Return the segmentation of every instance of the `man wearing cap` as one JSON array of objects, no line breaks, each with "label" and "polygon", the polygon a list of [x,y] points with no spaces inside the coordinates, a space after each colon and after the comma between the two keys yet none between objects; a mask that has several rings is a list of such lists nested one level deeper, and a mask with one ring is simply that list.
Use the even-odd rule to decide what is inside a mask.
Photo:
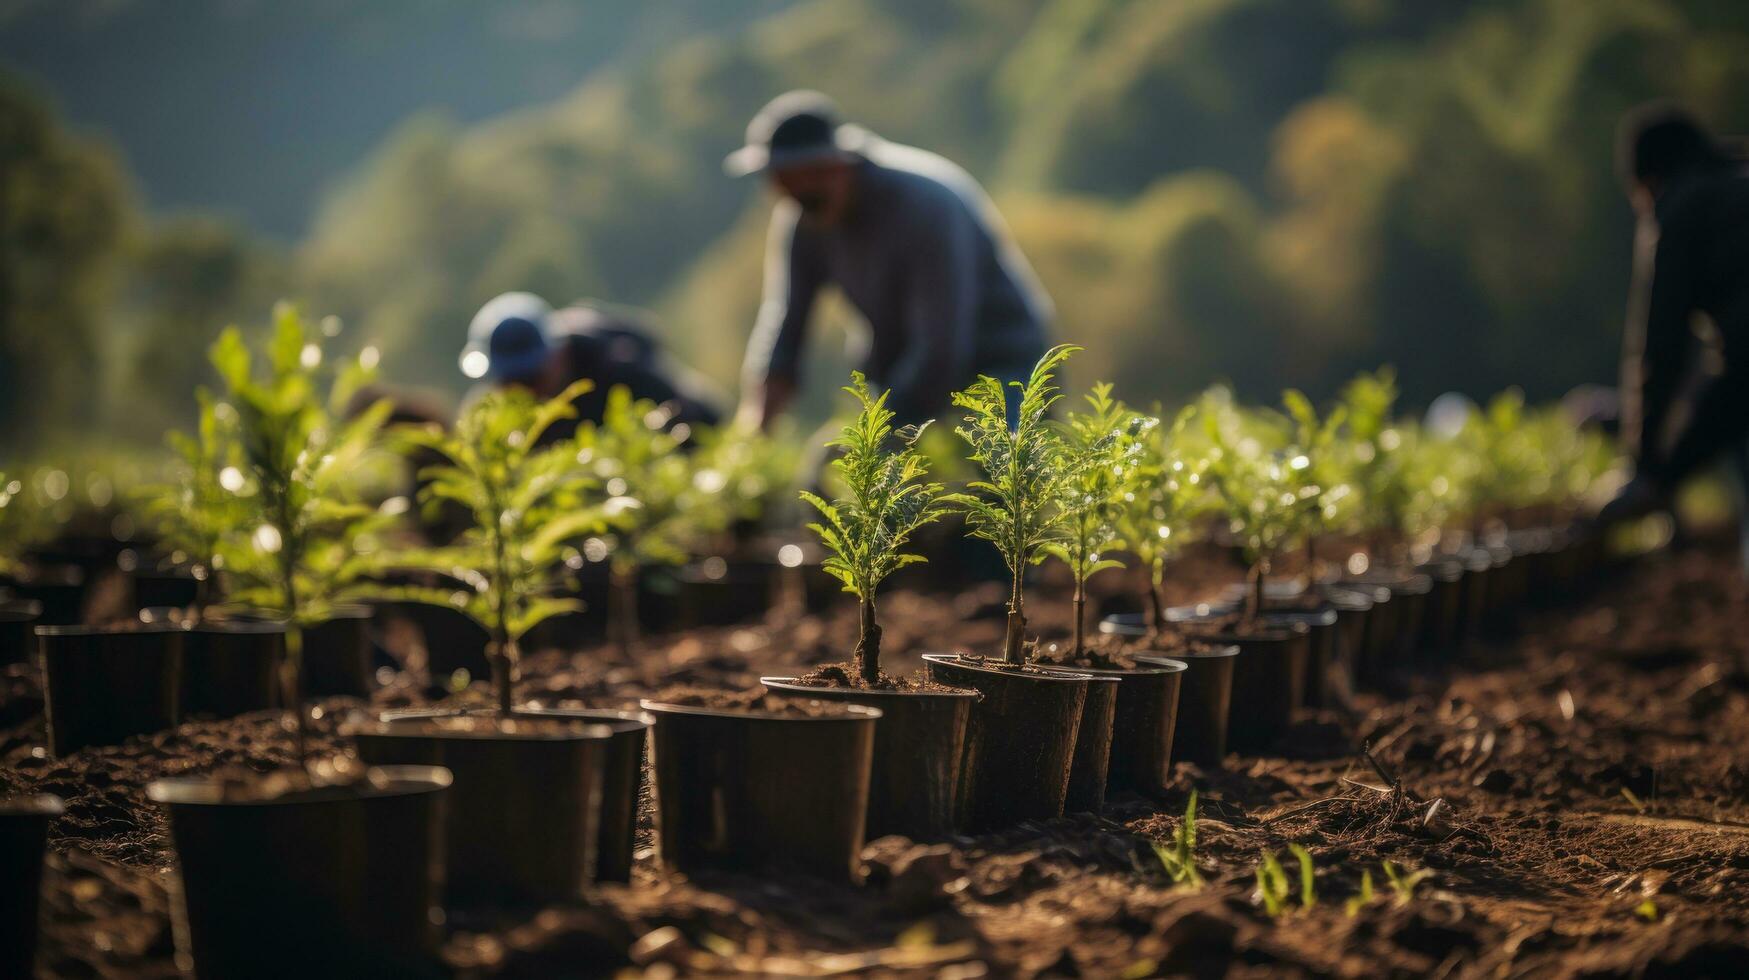
[{"label": "man wearing cap", "polygon": [[868,341],[862,369],[876,386],[891,389],[889,404],[901,423],[919,422],[947,412],[951,393],[985,373],[1003,380],[1023,379],[1045,350],[1050,304],[984,192],[964,170],[936,154],[879,139],[859,127],[839,123],[836,106],[820,93],[797,91],[774,98],[748,125],[745,146],[728,157],[724,169],[734,177],[762,173],[782,196],[773,213],[767,248],[764,295],[745,357],[743,415],[765,427],[791,403],[797,389],[802,348],[813,303],[822,287],[835,284],[868,323]]},{"label": "man wearing cap", "polygon": [[576,398],[577,418],[557,422],[543,434],[543,443],[570,437],[580,421],[601,422],[609,389],[624,385],[636,399],[648,399],[662,405],[669,414],[668,425],[716,425],[721,413],[703,392],[703,385],[681,369],[668,365],[650,329],[632,314],[581,303],[555,311],[542,298],[526,292],[510,292],[491,299],[474,317],[459,363],[465,376],[498,387],[517,384],[541,398],[551,398],[575,381],[586,378],[596,382],[592,390]]}]

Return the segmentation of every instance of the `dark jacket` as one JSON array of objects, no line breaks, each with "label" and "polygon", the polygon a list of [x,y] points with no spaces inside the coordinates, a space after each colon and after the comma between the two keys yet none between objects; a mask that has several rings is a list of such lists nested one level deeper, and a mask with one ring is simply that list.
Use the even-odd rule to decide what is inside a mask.
[{"label": "dark jacket", "polygon": [[918,422],[948,410],[950,394],[982,374],[1022,378],[1045,350],[1050,304],[981,188],[965,171],[934,153],[876,140],[858,163],[850,211],[838,225],[823,228],[807,221],[794,201],[784,200],[774,210],[768,242],[764,298],[747,352],[744,381],[752,388],[771,376],[796,380],[809,317],[819,290],[836,285],[867,322],[869,337],[862,368],[874,386],[891,388],[889,406],[903,422]]},{"label": "dark jacket", "polygon": [[[1624,434],[1642,469],[1656,471],[1672,463],[1665,446],[1667,426],[1673,404],[1693,365],[1697,339],[1691,319],[1703,313],[1714,322],[1722,342],[1727,372],[1709,387],[1730,386],[1703,396],[1691,427],[1702,426],[1701,432],[1678,440],[1698,444],[1683,457],[1700,456],[1700,443],[1725,442],[1743,420],[1712,418],[1729,404],[1720,398],[1749,386],[1749,173],[1739,169],[1686,177],[1675,182],[1657,199],[1655,222],[1643,222],[1636,244],[1635,276],[1626,334],[1624,372]],[[1686,471],[1698,460],[1684,457],[1676,466]]]}]

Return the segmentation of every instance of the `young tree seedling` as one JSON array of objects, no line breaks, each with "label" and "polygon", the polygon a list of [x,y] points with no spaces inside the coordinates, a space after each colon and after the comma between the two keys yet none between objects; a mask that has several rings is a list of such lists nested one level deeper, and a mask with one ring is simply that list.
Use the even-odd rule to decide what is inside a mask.
[{"label": "young tree seedling", "polygon": [[876,617],[876,590],[891,572],[926,559],[903,551],[913,533],[945,514],[942,485],[928,481],[927,462],[915,445],[924,427],[911,424],[893,431],[893,412],[886,407],[888,392],[874,397],[862,373],[854,371],[851,384],[843,389],[858,401],[858,413],[829,445],[842,451],[832,464],[845,489],[845,495],[830,502],[805,489],[800,495],[825,521],[808,525],[829,552],[822,567],[860,600],[860,627],[854,656],[860,678],[870,686],[880,683],[880,629]]},{"label": "young tree seedling", "polygon": [[1254,623],[1264,610],[1265,581],[1276,556],[1303,530],[1305,508],[1301,497],[1308,489],[1294,472],[1311,466],[1309,457],[1291,444],[1266,445],[1271,429],[1247,418],[1232,404],[1231,392],[1217,387],[1204,395],[1198,406],[1210,444],[1210,477],[1224,508],[1229,529],[1243,551],[1248,567],[1248,587],[1242,622]]},{"label": "young tree seedling", "polygon": [[1195,414],[1194,407],[1187,407],[1177,415],[1171,426],[1151,425],[1136,442],[1138,454],[1132,464],[1117,518],[1118,533],[1125,545],[1147,571],[1151,632],[1158,638],[1167,628],[1164,584],[1166,563],[1190,540],[1190,528],[1206,513],[1209,499],[1207,476],[1208,456],[1191,451],[1182,437]]},{"label": "young tree seedling", "polygon": [[1065,448],[1064,460],[1067,473],[1062,483],[1061,508],[1065,531],[1061,539],[1043,544],[1043,550],[1067,564],[1074,580],[1072,658],[1078,662],[1085,653],[1086,585],[1091,576],[1102,570],[1121,566],[1121,562],[1106,556],[1121,543],[1118,522],[1124,503],[1123,497],[1142,451],[1137,438],[1159,420],[1137,415],[1110,397],[1112,385],[1101,381],[1086,398],[1090,410],[1071,413],[1059,428]]},{"label": "young tree seedling", "polygon": [[303,628],[328,620],[337,604],[368,594],[364,582],[378,566],[380,535],[400,512],[390,506],[374,508],[362,502],[351,479],[375,445],[390,406],[382,401],[346,422],[337,417],[363,376],[349,370],[333,379],[323,400],[322,349],[295,309],[283,303],[277,308],[264,377],[255,379],[251,354],[236,327],[226,329],[212,348],[211,359],[225,383],[228,402],[237,414],[237,434],[246,471],[240,494],[247,518],[240,530],[224,536],[217,552],[233,585],[228,601],[236,605],[277,613],[288,622],[281,680],[288,708],[294,713],[299,757],[303,759],[307,721],[302,699]]},{"label": "young tree seedling", "polygon": [[1343,452],[1342,429],[1346,420],[1346,409],[1339,405],[1322,419],[1308,396],[1295,389],[1289,389],[1283,393],[1283,406],[1292,427],[1291,441],[1308,457],[1310,466],[1290,471],[1297,483],[1296,493],[1305,508],[1304,561],[1307,589],[1313,588],[1318,580],[1317,544],[1320,539],[1339,527],[1355,501],[1347,470],[1348,459]]},{"label": "young tree seedling", "polygon": [[1010,382],[1020,396],[1014,426],[1010,428],[1005,387],[997,379],[983,375],[968,388],[953,395],[953,405],[965,409],[964,423],[955,430],[967,443],[985,478],[968,483],[969,493],[950,494],[946,502],[964,512],[970,533],[995,544],[1012,575],[1003,658],[1009,665],[1025,663],[1024,573],[1027,567],[1044,559],[1044,547],[1067,539],[1066,513],[1060,505],[1065,485],[1073,475],[1066,444],[1049,421],[1049,409],[1061,397],[1053,380],[1055,370],[1080,347],[1059,344],[1039,359],[1026,383]]},{"label": "young tree seedling", "polygon": [[167,438],[175,459],[172,480],[144,486],[137,495],[140,511],[175,561],[187,563],[195,584],[195,596],[186,617],[192,622],[203,620],[222,561],[220,550],[227,535],[247,521],[248,509],[239,493],[246,483],[238,455],[235,408],[217,403],[205,388],[196,391],[199,410],[195,433],[171,432]]},{"label": "young tree seedling", "polygon": [[53,524],[40,509],[34,507],[29,491],[22,478],[0,471],[0,575],[18,575],[22,570],[25,556],[29,549],[52,536]]},{"label": "young tree seedling", "polygon": [[683,565],[695,545],[706,535],[726,529],[733,515],[724,503],[725,482],[720,474],[703,467],[687,452],[689,432],[667,429],[668,415],[653,401],[633,399],[627,387],[617,385],[609,391],[601,424],[586,423],[578,428],[577,459],[599,480],[604,496],[601,512],[608,524],[611,541],[606,547],[610,576],[609,630],[623,658],[629,662],[639,641],[637,590],[641,569],[653,564]]},{"label": "young tree seedling", "polygon": [[421,500],[429,506],[447,502],[465,508],[473,522],[452,545],[429,550],[403,552],[396,556],[397,566],[436,572],[467,583],[469,591],[411,588],[387,590],[388,595],[459,609],[482,626],[491,638],[489,650],[496,704],[502,715],[512,714],[521,638],[533,627],[554,616],[581,609],[580,601],[555,596],[562,584],[564,555],[572,539],[603,529],[600,513],[583,498],[594,483],[578,461],[577,443],[566,440],[544,446],[540,438],[553,423],[576,416],[573,401],[592,387],[585,379],[543,403],[519,387],[486,394],[464,413],[452,434],[437,428],[408,428],[398,433],[408,446],[439,453],[447,462],[421,470]]}]

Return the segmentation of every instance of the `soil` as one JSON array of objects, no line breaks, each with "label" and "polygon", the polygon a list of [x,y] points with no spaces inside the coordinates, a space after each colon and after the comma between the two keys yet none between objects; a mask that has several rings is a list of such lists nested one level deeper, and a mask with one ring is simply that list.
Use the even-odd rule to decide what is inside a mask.
[{"label": "soil", "polygon": [[752,691],[729,691],[688,688],[670,688],[660,692],[652,699],[666,704],[801,718],[826,718],[843,716],[846,712],[845,706],[834,702],[798,700],[783,697],[760,690]]},{"label": "soil", "polygon": [[[1749,975],[1749,633],[1749,592],[1724,546],[1650,556],[1582,603],[1522,617],[1513,639],[1478,648],[1452,669],[1418,677],[1407,698],[1358,694],[1353,711],[1304,715],[1270,756],[1229,758],[1221,770],[1179,764],[1165,799],[1113,798],[1103,811],[927,845],[886,837],[867,846],[868,884],[857,888],[783,876],[664,877],[651,857],[647,811],[632,886],[604,886],[590,903],[452,926],[443,957],[458,977],[773,975],[992,976],[1676,977]],[[0,682],[0,790],[56,792],[68,810],[50,829],[42,968],[46,977],[174,977],[166,885],[173,864],[163,819],[141,793],[149,778],[239,767],[264,774],[292,764],[292,739],[272,712],[204,722],[55,760],[44,757],[40,691],[31,672],[14,665]],[[822,616],[702,630],[650,642],[636,663],[621,663],[609,649],[537,652],[524,661],[522,694],[552,707],[617,706],[674,687],[754,690],[759,674],[798,673],[840,658],[856,637],[857,611],[848,605]],[[913,669],[919,652],[993,649],[1003,634],[1000,586],[941,596],[899,591],[884,599],[886,655],[895,671]],[[1254,895],[1259,852],[1277,851],[1298,880],[1288,844],[1310,851],[1318,904],[1270,918]],[[1198,793],[1197,889],[1173,886],[1152,846],[1172,840],[1193,789]],[[1027,596],[1033,631],[1046,643],[1068,637],[1068,596],[1048,582]],[[349,750],[336,727],[359,700],[322,702],[313,744],[325,754]],[[404,676],[374,695],[372,709],[424,704],[423,683]],[[1429,875],[1404,902],[1385,883],[1384,862]],[[1348,914],[1363,873],[1370,874],[1379,896]],[[443,704],[489,704],[483,684]]]},{"label": "soil", "polygon": [[795,683],[801,686],[846,689],[876,692],[918,693],[957,693],[959,689],[930,680],[923,671],[915,671],[905,676],[895,677],[883,671],[873,685],[863,680],[854,663],[842,662],[821,665],[796,679]]}]

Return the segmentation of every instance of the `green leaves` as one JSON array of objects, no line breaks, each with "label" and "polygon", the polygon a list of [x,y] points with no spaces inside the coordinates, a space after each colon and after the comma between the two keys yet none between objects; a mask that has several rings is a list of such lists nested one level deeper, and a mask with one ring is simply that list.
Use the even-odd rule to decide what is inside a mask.
[{"label": "green leaves", "polygon": [[1071,413],[1058,430],[1063,443],[1063,460],[1067,471],[1061,484],[1059,505],[1066,530],[1061,539],[1043,544],[1043,550],[1068,564],[1077,582],[1082,584],[1096,572],[1122,564],[1104,557],[1122,543],[1117,522],[1123,509],[1125,491],[1134,481],[1144,450],[1139,440],[1158,420],[1139,415],[1110,398],[1111,384],[1100,382],[1086,398],[1090,411]]},{"label": "green leaves", "polygon": [[196,391],[199,406],[198,423],[193,435],[172,431],[167,440],[174,458],[166,480],[142,485],[131,494],[142,516],[174,561],[191,563],[196,578],[203,582],[211,580],[224,538],[247,520],[249,509],[242,494],[247,488],[238,446],[238,416],[233,407],[217,403],[206,389]]},{"label": "green leaves", "polygon": [[928,481],[927,461],[915,446],[925,427],[908,425],[895,432],[890,425],[895,414],[886,407],[888,392],[875,397],[861,372],[853,372],[851,384],[843,389],[857,401],[858,412],[828,445],[843,451],[831,464],[845,487],[845,495],[829,501],[804,490],[800,495],[824,520],[808,525],[828,551],[822,568],[843,583],[844,590],[871,601],[878,586],[894,570],[925,559],[903,550],[916,531],[945,514],[942,485]]},{"label": "green leaves", "polygon": [[708,453],[701,459],[686,452],[686,432],[665,430],[667,415],[653,401],[633,399],[626,388],[618,385],[609,392],[602,422],[578,427],[577,458],[605,492],[602,508],[613,566],[624,575],[647,564],[680,564],[687,560],[690,548],[705,535],[726,528],[733,514],[725,505],[728,476],[711,466]]},{"label": "green leaves", "polygon": [[[191,448],[204,468],[221,461],[203,459],[209,451],[235,460],[238,478],[232,500],[213,495],[214,518],[225,527],[213,551],[232,585],[231,602],[273,611],[303,625],[327,619],[334,605],[355,594],[380,563],[384,534],[400,513],[395,507],[373,508],[363,502],[358,477],[373,452],[390,407],[385,403],[372,406],[349,420],[335,417],[321,389],[333,387],[332,372],[324,373],[321,343],[292,306],[281,304],[275,311],[275,326],[264,373],[257,378],[250,352],[236,327],[226,329],[211,350],[211,358],[226,386],[224,403],[214,405],[210,430],[206,418]],[[216,443],[202,447],[209,431]],[[219,449],[220,441],[238,448]]]},{"label": "green leaves", "polygon": [[1012,382],[1020,397],[1015,427],[1009,428],[1005,392],[999,380],[985,376],[953,397],[953,404],[966,410],[962,425],[954,429],[969,446],[971,457],[985,476],[968,484],[971,493],[950,494],[944,501],[965,514],[970,534],[995,543],[1014,576],[1043,557],[1041,548],[1068,540],[1068,513],[1057,504],[1076,472],[1068,447],[1059,431],[1048,422],[1048,411],[1060,397],[1053,372],[1080,347],[1061,345],[1044,354],[1025,383]]},{"label": "green leaves", "polygon": [[1196,404],[1209,457],[1208,475],[1222,505],[1228,528],[1252,565],[1267,562],[1303,530],[1305,496],[1312,485],[1298,474],[1310,466],[1310,458],[1286,437],[1280,426],[1259,413],[1247,413],[1234,404],[1230,390],[1216,387],[1206,392]]},{"label": "green leaves", "polygon": [[474,618],[505,648],[544,620],[579,608],[578,602],[554,596],[564,583],[563,563],[571,541],[606,529],[599,503],[588,496],[598,485],[578,459],[579,444],[570,440],[540,447],[541,437],[552,424],[575,415],[572,400],[590,390],[591,382],[578,381],[544,402],[518,386],[490,392],[467,407],[452,435],[433,429],[404,428],[395,434],[404,446],[434,451],[447,462],[423,469],[422,504],[451,503],[471,514],[472,523],[452,546],[395,555],[397,567],[431,572],[464,583],[465,589],[402,592],[403,598],[452,606]]}]

